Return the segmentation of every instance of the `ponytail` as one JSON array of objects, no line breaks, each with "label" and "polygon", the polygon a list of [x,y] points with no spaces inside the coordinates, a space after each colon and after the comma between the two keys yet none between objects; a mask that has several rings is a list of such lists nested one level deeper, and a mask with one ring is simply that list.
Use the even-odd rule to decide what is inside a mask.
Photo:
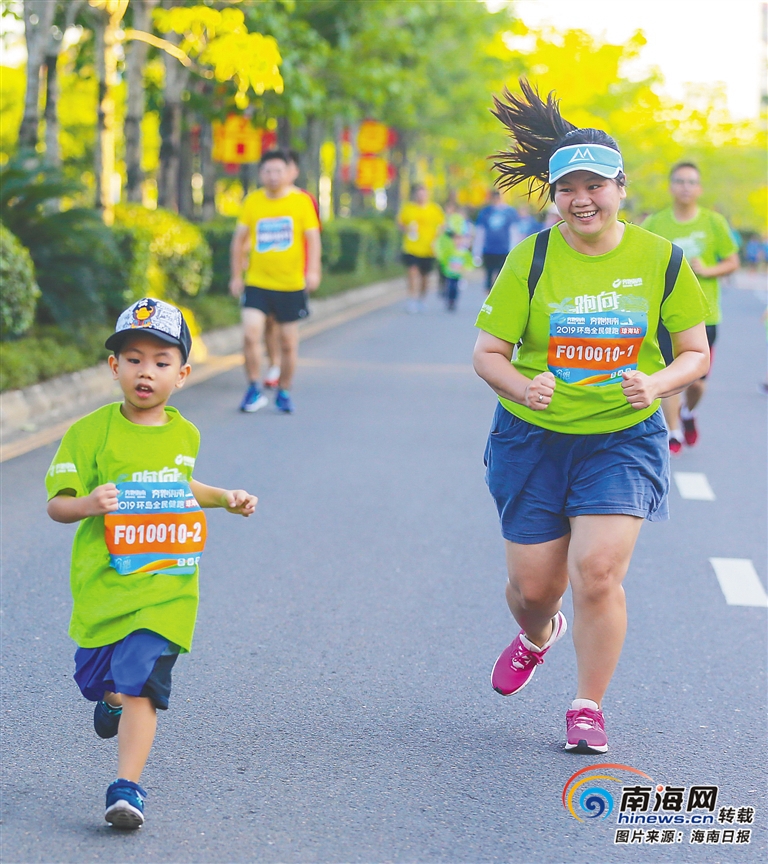
[{"label": "ponytail", "polygon": [[[495,96],[492,112],[508,130],[512,141],[512,149],[499,152],[490,157],[499,176],[495,185],[504,191],[526,182],[528,196],[538,193],[540,198],[548,188],[552,199],[554,190],[549,184],[549,161],[554,152],[563,146],[573,144],[600,144],[620,152],[614,139],[601,130],[588,128],[580,129],[562,117],[559,106],[559,101],[551,90],[544,103],[536,90],[524,77],[519,81],[522,97],[515,96],[505,87],[501,100]],[[615,180],[620,185],[624,186],[624,176],[622,172]]]}]

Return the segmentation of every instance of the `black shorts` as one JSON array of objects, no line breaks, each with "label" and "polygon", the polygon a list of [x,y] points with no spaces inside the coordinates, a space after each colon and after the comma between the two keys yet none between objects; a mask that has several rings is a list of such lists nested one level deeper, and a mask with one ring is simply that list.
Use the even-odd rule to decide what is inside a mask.
[{"label": "black shorts", "polygon": [[402,253],[402,263],[407,267],[416,266],[420,273],[425,276],[430,274],[434,268],[436,259],[433,257],[421,257],[406,253]]},{"label": "black shorts", "polygon": [[278,323],[288,323],[306,318],[309,314],[307,299],[307,294],[306,290],[287,291],[271,290],[253,286],[245,286],[245,290],[241,300],[241,305],[245,308],[253,308],[262,311],[265,315],[272,316]]},{"label": "black shorts", "polygon": [[[658,330],[658,341],[666,366],[670,365],[674,358],[673,355],[671,338],[669,332],[664,325],[660,323]],[[707,340],[711,353],[717,336],[717,325],[705,325]],[[708,378],[706,374],[701,380]]]}]

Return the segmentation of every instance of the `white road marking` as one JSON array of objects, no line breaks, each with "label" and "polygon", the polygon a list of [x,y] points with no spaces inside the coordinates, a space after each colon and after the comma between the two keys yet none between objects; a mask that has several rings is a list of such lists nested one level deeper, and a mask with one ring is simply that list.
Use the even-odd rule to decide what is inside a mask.
[{"label": "white road marking", "polygon": [[709,483],[705,474],[692,472],[674,472],[674,477],[680,496],[685,499],[715,501],[715,495]]},{"label": "white road marking", "polygon": [[768,595],[762,585],[751,560],[747,559],[719,558],[709,558],[728,605],[760,607],[768,607]]}]

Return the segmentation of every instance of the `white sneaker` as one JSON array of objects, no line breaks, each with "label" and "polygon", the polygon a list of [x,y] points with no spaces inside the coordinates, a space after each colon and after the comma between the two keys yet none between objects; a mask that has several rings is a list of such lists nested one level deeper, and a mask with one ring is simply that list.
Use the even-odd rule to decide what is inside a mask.
[{"label": "white sneaker", "polygon": [[279,382],[280,372],[281,371],[279,366],[273,365],[269,369],[264,380],[263,385],[265,389],[273,389],[277,388]]}]

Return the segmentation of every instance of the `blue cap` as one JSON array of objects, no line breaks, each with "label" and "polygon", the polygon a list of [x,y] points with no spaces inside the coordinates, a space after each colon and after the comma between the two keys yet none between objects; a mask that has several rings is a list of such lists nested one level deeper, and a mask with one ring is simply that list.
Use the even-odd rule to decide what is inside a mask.
[{"label": "blue cap", "polygon": [[565,175],[578,170],[588,171],[609,179],[616,178],[623,170],[623,162],[621,154],[615,149],[600,144],[575,144],[559,148],[549,159],[549,183],[552,184]]}]

